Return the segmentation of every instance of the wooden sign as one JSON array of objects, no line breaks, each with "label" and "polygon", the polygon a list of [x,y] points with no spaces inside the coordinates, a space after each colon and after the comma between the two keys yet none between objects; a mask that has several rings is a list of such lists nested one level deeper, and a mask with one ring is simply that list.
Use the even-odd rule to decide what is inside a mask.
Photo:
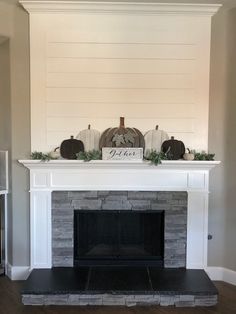
[{"label": "wooden sign", "polygon": [[107,147],[103,147],[102,150],[102,159],[105,160],[142,160],[143,158],[143,148],[125,148]]}]

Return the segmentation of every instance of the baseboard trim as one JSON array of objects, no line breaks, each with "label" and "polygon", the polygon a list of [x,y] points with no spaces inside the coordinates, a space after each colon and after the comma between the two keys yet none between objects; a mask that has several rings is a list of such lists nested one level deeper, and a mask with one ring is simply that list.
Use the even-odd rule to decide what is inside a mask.
[{"label": "baseboard trim", "polygon": [[10,279],[14,281],[15,280],[26,280],[28,277],[30,273],[30,267],[26,266],[12,266],[12,265],[8,263],[6,269],[6,274]]},{"label": "baseboard trim", "polygon": [[223,281],[229,283],[233,285],[236,285],[236,271],[231,270],[226,268],[220,267],[207,267],[206,271],[209,276],[211,280],[219,281]]}]

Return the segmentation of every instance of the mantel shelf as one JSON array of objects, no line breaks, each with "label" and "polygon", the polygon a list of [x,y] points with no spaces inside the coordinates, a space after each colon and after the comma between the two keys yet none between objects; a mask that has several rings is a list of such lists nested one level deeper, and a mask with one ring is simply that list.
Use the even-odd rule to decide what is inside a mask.
[{"label": "mantel shelf", "polygon": [[177,169],[196,170],[209,170],[213,168],[221,162],[219,161],[186,161],[182,160],[170,161],[163,160],[162,163],[156,166],[147,161],[126,161],[104,160],[94,160],[86,162],[79,160],[52,160],[48,161],[32,160],[19,160],[19,162],[29,169],[91,169],[114,169],[136,169],[137,171],[140,169],[166,169],[164,170],[172,169],[179,170]]}]

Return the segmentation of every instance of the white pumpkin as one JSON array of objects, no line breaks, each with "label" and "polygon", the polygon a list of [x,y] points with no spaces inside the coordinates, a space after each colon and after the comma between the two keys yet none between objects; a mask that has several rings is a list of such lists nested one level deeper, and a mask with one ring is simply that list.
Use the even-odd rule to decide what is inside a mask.
[{"label": "white pumpkin", "polygon": [[53,151],[52,150],[49,154],[52,159],[59,159],[61,157],[60,152],[60,147],[55,148]]},{"label": "white pumpkin", "polygon": [[160,152],[161,150],[162,143],[166,140],[170,139],[169,138],[168,134],[165,131],[161,130],[158,129],[158,125],[157,124],[156,128],[145,133],[144,137],[145,141],[145,156],[153,150]]},{"label": "white pumpkin", "polygon": [[88,129],[83,130],[79,132],[76,138],[81,141],[83,142],[85,151],[87,152],[93,150],[99,150],[99,144],[100,136],[100,132],[96,130],[93,129],[92,130],[90,125],[88,125]]}]

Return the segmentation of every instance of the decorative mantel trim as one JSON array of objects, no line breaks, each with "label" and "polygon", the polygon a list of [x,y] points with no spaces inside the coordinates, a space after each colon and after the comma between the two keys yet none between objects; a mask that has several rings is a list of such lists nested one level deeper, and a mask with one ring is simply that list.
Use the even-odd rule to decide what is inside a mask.
[{"label": "decorative mantel trim", "polygon": [[31,241],[31,269],[36,268],[52,268],[52,232],[51,225],[52,201],[51,196],[53,191],[155,191],[188,191],[187,238],[186,267],[192,269],[205,269],[207,266],[207,245],[208,223],[208,211],[209,171],[221,162],[218,161],[205,162],[203,161],[164,161],[160,166],[154,166],[147,162],[122,161],[94,161],[92,162],[60,160],[46,162],[42,162],[34,160],[20,160],[19,162],[23,164],[30,169],[30,209]]},{"label": "decorative mantel trim", "polygon": [[75,160],[52,160],[48,162],[44,162],[37,160],[20,160],[18,161],[30,170],[30,179],[31,177],[30,191],[34,191],[77,190],[134,190],[177,191],[197,191],[208,192],[208,174],[210,170],[220,163],[220,161],[163,161],[161,165],[156,166],[144,161],[100,161],[102,160],[86,162]]},{"label": "decorative mantel trim", "polygon": [[205,15],[210,16],[216,13],[221,6],[220,4],[197,4],[179,3],[181,4],[173,3],[154,3],[150,2],[146,3],[132,2],[105,2],[83,1],[42,1],[23,0],[19,1],[22,5],[30,14],[33,13],[95,13],[110,14],[114,13],[119,14],[130,14],[134,15],[138,14],[147,15],[158,15],[162,14],[173,15],[178,15],[182,14],[187,15]]},{"label": "decorative mantel trim", "polygon": [[161,164],[157,166],[153,165],[148,161],[133,161],[101,160],[94,160],[87,162],[79,160],[67,160],[63,159],[46,161],[34,160],[31,159],[27,160],[19,160],[19,162],[29,169],[63,169],[61,168],[70,169],[99,169],[103,168],[106,169],[110,168],[121,169],[148,169],[152,168],[153,170],[158,169],[162,169],[169,170],[167,169],[186,170],[209,170],[213,168],[221,162],[219,161],[195,161],[173,160],[163,160]]}]

